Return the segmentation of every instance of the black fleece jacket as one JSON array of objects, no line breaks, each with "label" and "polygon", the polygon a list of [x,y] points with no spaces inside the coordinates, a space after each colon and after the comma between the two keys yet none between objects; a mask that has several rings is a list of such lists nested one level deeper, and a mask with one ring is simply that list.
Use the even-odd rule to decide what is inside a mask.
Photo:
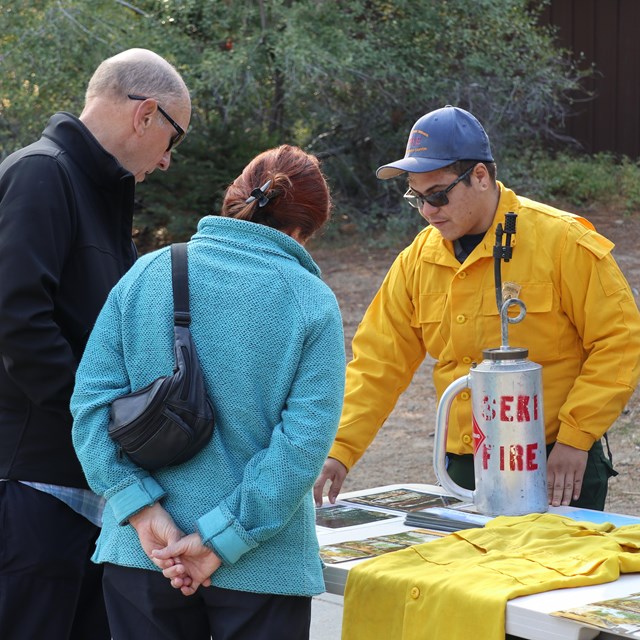
[{"label": "black fleece jacket", "polygon": [[91,330],[111,288],[132,265],[136,256],[131,237],[135,179],[102,147],[78,118],[64,112],[52,116],[40,140],[10,155],[0,166],[0,383],[0,478],[32,481],[84,488],[88,487],[72,445],[69,404],[77,367]]}]

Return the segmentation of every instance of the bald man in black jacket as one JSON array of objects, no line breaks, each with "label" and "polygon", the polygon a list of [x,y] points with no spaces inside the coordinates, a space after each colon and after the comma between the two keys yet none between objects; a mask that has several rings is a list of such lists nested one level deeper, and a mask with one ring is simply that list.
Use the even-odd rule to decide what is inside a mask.
[{"label": "bald man in black jacket", "polygon": [[94,322],[112,287],[137,258],[131,238],[135,185],[156,169],[168,170],[174,146],[181,141],[190,121],[191,106],[188,90],[178,72],[165,59],[146,49],[130,49],[102,62],[89,82],[84,109],[79,118],[64,112],[53,115],[39,140],[9,156],[0,166],[0,454],[0,636],[10,640],[44,638],[48,640],[111,639],[102,598],[101,567],[90,562],[101,521],[102,501],[90,491],[71,443],[72,418],[69,407],[76,369]]}]

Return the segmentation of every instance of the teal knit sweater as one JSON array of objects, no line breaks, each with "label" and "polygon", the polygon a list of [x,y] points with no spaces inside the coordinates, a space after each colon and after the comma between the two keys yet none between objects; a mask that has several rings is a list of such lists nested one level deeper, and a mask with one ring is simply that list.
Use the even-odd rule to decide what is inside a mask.
[{"label": "teal knit sweater", "polygon": [[210,443],[188,463],[148,473],[118,454],[107,434],[110,402],[115,398],[172,372],[174,363],[170,252],[167,248],[143,256],[113,289],[96,323],[77,373],[71,408],[74,417],[73,442],[91,488],[107,500],[102,528],[93,561],[156,570],[143,552],[134,529],[126,523],[130,515],[159,500],[185,533],[197,531],[224,562],[213,576],[213,584],[228,589],[277,594],[313,595],[324,591],[311,490],[335,435],[343,399],[345,359],[341,317],[335,297],[320,278],[320,271],[305,249],[289,236],[262,225],[228,218],[204,217],[189,244],[189,279],[192,334],[216,416],[216,427]]}]

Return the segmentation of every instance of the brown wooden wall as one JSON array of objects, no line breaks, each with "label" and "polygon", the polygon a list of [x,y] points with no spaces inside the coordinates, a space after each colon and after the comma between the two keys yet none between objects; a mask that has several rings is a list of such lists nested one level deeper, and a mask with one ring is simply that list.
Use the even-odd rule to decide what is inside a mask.
[{"label": "brown wooden wall", "polygon": [[595,89],[597,96],[594,101],[575,105],[578,115],[569,119],[567,123],[567,132],[580,141],[587,152],[610,151],[636,158],[640,157],[640,0],[553,0],[543,14],[543,20],[557,26],[560,45],[572,51],[577,55],[583,52],[587,63],[594,63],[600,75],[588,88]]}]

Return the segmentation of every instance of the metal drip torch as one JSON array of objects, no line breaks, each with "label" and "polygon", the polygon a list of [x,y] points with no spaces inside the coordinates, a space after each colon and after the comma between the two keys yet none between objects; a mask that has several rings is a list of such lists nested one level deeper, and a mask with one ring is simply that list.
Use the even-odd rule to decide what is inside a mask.
[{"label": "metal drip torch", "polygon": [[[516,297],[503,298],[501,263],[512,258],[513,250],[511,240],[516,230],[516,213],[506,213],[504,229],[500,222],[496,229],[496,242],[493,253],[496,301],[501,323],[501,347],[483,350],[483,361],[478,365],[474,363],[468,375],[459,378],[449,385],[443,394],[437,410],[434,449],[434,468],[439,483],[451,494],[465,501],[473,502],[478,512],[487,515],[520,515],[548,510],[546,483],[546,457],[541,366],[528,360],[528,349],[508,345],[508,325],[521,322],[526,314],[526,304]],[[475,490],[464,489],[453,481],[446,470],[446,447],[449,415],[453,399],[467,387],[471,391],[473,432]],[[509,317],[510,306],[518,306],[518,316]]]}]

